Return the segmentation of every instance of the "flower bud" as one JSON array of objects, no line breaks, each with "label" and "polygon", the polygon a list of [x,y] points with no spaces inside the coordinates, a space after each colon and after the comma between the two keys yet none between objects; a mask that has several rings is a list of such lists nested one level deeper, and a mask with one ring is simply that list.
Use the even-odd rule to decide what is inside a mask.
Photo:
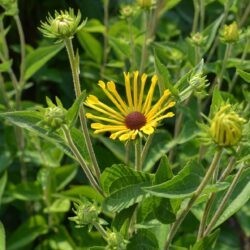
[{"label": "flower bud", "polygon": [[190,35],[192,36],[188,39],[190,42],[192,44],[199,47],[205,45],[205,44],[207,40],[207,36],[204,37],[201,33],[197,32],[197,33]]},{"label": "flower bud", "polygon": [[137,0],[138,5],[142,8],[145,8],[146,9],[151,7],[154,3],[154,1],[152,0]]},{"label": "flower bud", "polygon": [[99,221],[98,214],[99,216],[100,211],[96,204],[90,202],[86,200],[82,201],[84,202],[76,203],[74,204],[75,208],[73,210],[76,216],[68,218],[70,219],[70,220],[75,222],[77,225],[77,227],[82,227],[86,225],[91,225],[94,223]]},{"label": "flower bud", "polygon": [[18,14],[18,9],[17,0],[0,0],[0,6],[2,6],[3,7],[5,11],[4,10],[4,15],[13,16]]},{"label": "flower bud", "polygon": [[237,145],[240,140],[242,135],[243,125],[244,121],[245,123],[245,119],[241,118],[232,108],[230,104],[229,104],[222,106],[211,121],[210,128],[210,133],[212,138],[214,142],[220,146],[232,146]]},{"label": "flower bud", "polygon": [[76,32],[84,26],[87,20],[83,21],[80,25],[81,19],[81,14],[79,10],[76,16],[73,11],[70,7],[69,11],[61,11],[59,12],[55,11],[55,15],[53,18],[50,14],[47,18],[46,22],[41,22],[41,27],[39,28],[45,37],[53,38],[58,39],[60,41],[66,38],[72,38]]},{"label": "flower bud", "polygon": [[129,241],[125,240],[121,233],[114,231],[108,231],[106,240],[108,244],[106,248],[106,250],[126,250],[126,246],[128,242]]},{"label": "flower bud", "polygon": [[55,106],[53,107],[49,107],[45,109],[44,118],[44,123],[49,127],[53,129],[57,129],[61,127],[61,125],[65,124],[65,118],[66,112],[63,108]]},{"label": "flower bud", "polygon": [[126,5],[122,7],[120,11],[121,17],[122,19],[126,19],[132,17],[134,15],[135,11],[133,7],[134,6],[128,5]]},{"label": "flower bud", "polygon": [[239,40],[239,31],[238,26],[236,22],[234,22],[229,25],[224,25],[220,34],[221,36],[221,40],[226,43],[233,43]]}]

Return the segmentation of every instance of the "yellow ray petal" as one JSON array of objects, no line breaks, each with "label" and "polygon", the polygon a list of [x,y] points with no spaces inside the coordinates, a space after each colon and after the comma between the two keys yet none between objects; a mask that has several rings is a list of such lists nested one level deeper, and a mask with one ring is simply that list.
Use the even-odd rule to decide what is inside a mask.
[{"label": "yellow ray petal", "polygon": [[117,92],[115,84],[113,81],[111,81],[107,83],[107,87],[109,91],[113,94],[122,107],[123,107],[124,111],[128,112],[128,107],[127,105],[123,100],[118,92]]},{"label": "yellow ray petal", "polygon": [[135,71],[134,73],[133,86],[133,101],[135,110],[137,110],[138,106],[137,108],[138,100],[138,79],[139,71]]},{"label": "yellow ray petal", "polygon": [[105,83],[103,81],[99,81],[98,85],[100,86],[105,94],[118,109],[123,115],[126,115],[127,113],[116,99],[107,89]]},{"label": "yellow ray petal", "polygon": [[145,74],[144,73],[141,77],[141,82],[140,91],[138,103],[138,111],[142,111],[142,102],[144,93],[144,89],[147,78],[147,75]]},{"label": "yellow ray petal", "polygon": [[99,116],[94,115],[90,113],[86,113],[86,117],[89,119],[96,120],[105,121],[110,123],[113,124],[123,125],[124,123],[125,122],[118,121],[114,119],[110,119],[105,117]]},{"label": "yellow ray petal", "polygon": [[151,80],[151,85],[149,90],[145,101],[143,106],[142,111],[145,115],[146,112],[147,114],[151,106],[153,96],[156,84],[158,79],[156,75],[154,75]]},{"label": "yellow ray petal", "polygon": [[130,111],[134,110],[133,109],[133,105],[131,92],[130,79],[130,73],[128,72],[127,74],[125,73],[124,72],[125,86],[127,99],[129,108]]}]

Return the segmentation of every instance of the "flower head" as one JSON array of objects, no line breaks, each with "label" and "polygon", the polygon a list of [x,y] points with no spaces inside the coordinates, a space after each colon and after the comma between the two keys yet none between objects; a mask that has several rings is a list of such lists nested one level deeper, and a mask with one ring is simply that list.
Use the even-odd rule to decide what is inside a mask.
[{"label": "flower head", "polygon": [[66,38],[72,38],[76,32],[84,26],[87,20],[83,21],[80,25],[81,19],[81,14],[79,10],[75,16],[74,11],[74,10],[70,8],[69,11],[55,11],[55,15],[53,18],[50,13],[47,18],[46,22],[41,22],[41,27],[39,28],[43,35],[49,38],[52,38],[57,39],[60,41]]},{"label": "flower head", "polygon": [[238,24],[236,22],[232,22],[232,23],[228,25],[224,25],[220,34],[221,36],[221,40],[226,43],[233,43],[238,41],[239,39],[239,31]]},{"label": "flower head", "polygon": [[105,94],[113,104],[115,107],[110,107],[99,100],[96,96],[90,95],[84,104],[94,110],[99,114],[87,113],[86,117],[95,121],[90,127],[94,129],[96,134],[106,132],[111,132],[110,138],[114,139],[118,138],[122,141],[133,140],[139,135],[145,134],[148,135],[152,134],[161,120],[175,116],[173,112],[165,112],[176,104],[174,101],[169,100],[171,94],[169,90],[165,90],[162,96],[153,105],[153,98],[156,85],[158,79],[156,75],[152,77],[148,92],[144,99],[144,94],[147,77],[146,73],[139,77],[139,71],[134,71],[132,79],[130,73],[124,73],[126,96],[126,100],[123,100],[119,93],[117,92],[115,82],[109,81],[106,85],[103,81],[99,81],[99,85]]},{"label": "flower head", "polygon": [[211,121],[210,128],[210,132],[211,136],[215,143],[219,145],[220,146],[233,146],[237,144],[240,140],[242,135],[242,130],[243,130],[242,126],[245,121],[245,119],[241,118],[232,108],[231,104],[226,104],[221,107],[218,112],[216,112],[212,120]]}]

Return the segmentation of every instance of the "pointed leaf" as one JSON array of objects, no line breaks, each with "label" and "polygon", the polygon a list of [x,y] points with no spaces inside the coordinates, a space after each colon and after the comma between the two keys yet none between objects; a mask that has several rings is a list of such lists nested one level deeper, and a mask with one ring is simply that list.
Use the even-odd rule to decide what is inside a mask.
[{"label": "pointed leaf", "polygon": [[196,190],[199,185],[201,181],[203,176],[203,172],[200,165],[198,165],[196,161],[191,161],[175,176],[172,179],[160,184],[149,187],[145,187],[144,190],[156,196],[168,198],[174,198],[179,199],[191,196],[194,191]]},{"label": "pointed leaf", "polygon": [[250,83],[250,73],[244,71],[240,69],[237,69],[237,74],[248,83]]},{"label": "pointed leaf", "polygon": [[43,66],[53,57],[65,46],[62,44],[55,44],[53,45],[52,45],[44,47],[40,47],[34,50],[27,55],[25,68],[25,72],[24,76],[25,80],[27,80],[31,77]]},{"label": "pointed leaf", "polygon": [[5,250],[6,248],[5,233],[4,227],[1,221],[0,222],[0,248],[1,250]]},{"label": "pointed leaf", "polygon": [[165,154],[161,159],[159,166],[156,172],[155,177],[154,184],[159,184],[171,179],[172,179],[173,175],[173,173],[167,156]]}]

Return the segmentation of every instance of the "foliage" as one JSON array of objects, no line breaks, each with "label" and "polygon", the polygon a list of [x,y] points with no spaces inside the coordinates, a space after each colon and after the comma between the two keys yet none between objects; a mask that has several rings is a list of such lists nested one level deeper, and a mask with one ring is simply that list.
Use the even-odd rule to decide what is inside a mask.
[{"label": "foliage", "polygon": [[63,1],[34,1],[0,0],[1,11],[0,18],[0,181],[0,249],[49,249],[53,250],[88,249],[144,249],[151,250],[190,249],[194,250],[211,249],[248,249],[250,234],[250,156],[249,152],[250,142],[249,120],[250,94],[249,86],[250,80],[250,3],[246,0],[139,0],[107,0]]}]

